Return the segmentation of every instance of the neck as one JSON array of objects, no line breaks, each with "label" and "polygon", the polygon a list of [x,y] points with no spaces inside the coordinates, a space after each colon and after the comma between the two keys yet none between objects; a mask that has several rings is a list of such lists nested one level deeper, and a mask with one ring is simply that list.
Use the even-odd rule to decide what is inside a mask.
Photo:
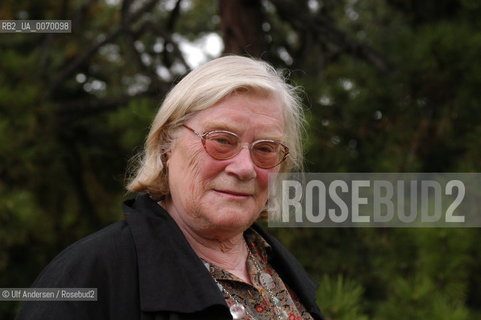
[{"label": "neck", "polygon": [[213,232],[203,232],[191,227],[180,217],[178,212],[167,204],[161,204],[171,213],[171,217],[175,220],[191,247],[198,256],[206,261],[215,265],[233,274],[242,280],[247,283],[252,284],[247,268],[247,260],[249,251],[242,232],[233,234],[229,236],[218,237],[212,236]]},{"label": "neck", "polygon": [[184,230],[181,225],[181,229],[189,243],[198,256],[206,261],[215,265],[233,274],[242,280],[247,283],[252,284],[247,268],[247,260],[249,252],[242,233],[232,238],[220,240],[216,239],[206,239],[189,230]]}]

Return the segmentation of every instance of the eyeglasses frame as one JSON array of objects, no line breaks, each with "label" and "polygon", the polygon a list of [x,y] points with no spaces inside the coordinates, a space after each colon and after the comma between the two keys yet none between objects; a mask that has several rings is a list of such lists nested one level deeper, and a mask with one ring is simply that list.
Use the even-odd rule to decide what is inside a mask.
[{"label": "eyeglasses frame", "polygon": [[[281,164],[286,159],[289,154],[289,148],[284,144],[280,142],[275,140],[266,139],[257,140],[249,143],[249,150],[251,158],[254,164],[258,167],[264,169],[270,169],[275,167]],[[256,164],[252,155],[252,147],[256,144],[261,142],[272,142],[280,144],[284,149],[284,154],[282,158],[278,163],[273,166],[267,167],[262,167]],[[182,126],[186,128],[192,132],[201,139],[204,149],[208,155],[217,160],[227,160],[233,158],[239,154],[243,147],[240,148],[239,152],[235,154],[230,157],[223,159],[218,159],[209,154],[205,145],[206,141],[206,136],[214,132],[222,132],[234,135],[240,140],[240,137],[235,133],[230,131],[224,130],[212,130],[200,133],[186,125],[182,123]]]}]

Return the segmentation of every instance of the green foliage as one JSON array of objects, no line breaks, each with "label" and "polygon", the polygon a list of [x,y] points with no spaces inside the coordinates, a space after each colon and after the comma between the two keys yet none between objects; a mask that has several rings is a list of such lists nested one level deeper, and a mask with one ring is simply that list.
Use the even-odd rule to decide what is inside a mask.
[{"label": "green foliage", "polygon": [[116,138],[120,143],[121,146],[126,150],[132,150],[136,147],[139,147],[138,142],[144,140],[148,132],[149,127],[152,120],[155,115],[156,110],[153,106],[159,105],[160,103],[151,99],[139,99],[129,103],[127,107],[118,110],[108,115],[108,122],[109,126],[116,134]]},{"label": "green foliage", "polygon": [[463,304],[459,296],[455,299],[438,291],[437,287],[425,277],[420,277],[412,279],[398,278],[392,280],[393,288],[390,294],[388,301],[381,305],[378,313],[375,319],[405,319],[406,317],[412,319],[455,319],[459,320],[471,318],[467,309]]},{"label": "green foliage", "polygon": [[[195,42],[209,33],[218,32],[220,19],[215,1],[182,1],[178,19],[173,13],[174,1],[162,1],[142,13],[139,19],[127,23],[128,32],[120,29],[122,16],[119,6],[103,1],[47,1],[4,1],[0,3],[0,19],[18,19],[27,12],[29,19],[63,19],[71,16],[75,24],[72,34],[0,34],[0,287],[28,287],[49,260],[70,243],[120,218],[120,203],[126,193],[122,188],[127,162],[142,146],[151,121],[165,93],[189,68],[179,48],[179,38]],[[481,167],[481,107],[481,64],[477,63],[481,49],[481,5],[475,0],[411,1],[308,1],[292,2],[288,15],[283,15],[280,5],[289,1],[263,1],[263,34],[268,50],[262,55],[277,67],[289,70],[292,82],[304,87],[307,118],[306,152],[306,172],[478,172]],[[318,301],[327,319],[475,319],[481,317],[479,230],[452,229],[271,229],[319,282]],[[13,318],[17,304],[0,303],[0,318]],[[86,56],[67,77],[60,77],[77,61]],[[377,54],[377,60],[361,52],[367,47]],[[149,1],[133,1],[135,11]],[[288,20],[301,11],[302,22]]]},{"label": "green foliage", "polygon": [[326,320],[336,319],[339,320],[367,320],[368,318],[362,314],[361,308],[363,291],[361,286],[352,281],[345,280],[341,275],[335,278],[324,276],[318,291],[318,304],[323,306],[323,314]]}]

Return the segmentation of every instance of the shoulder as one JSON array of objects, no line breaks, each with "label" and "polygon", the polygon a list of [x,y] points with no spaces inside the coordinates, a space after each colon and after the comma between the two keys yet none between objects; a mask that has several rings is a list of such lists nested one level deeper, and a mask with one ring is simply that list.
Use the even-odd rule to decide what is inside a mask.
[{"label": "shoulder", "polygon": [[81,239],[71,245],[65,249],[53,259],[41,273],[34,284],[34,286],[59,286],[64,285],[68,287],[76,285],[85,287],[89,285],[98,285],[101,280],[105,280],[121,270],[121,266],[135,266],[135,248],[129,228],[125,221],[119,221]]},{"label": "shoulder", "polygon": [[123,220],[108,226],[101,230],[83,238],[66,248],[49,263],[37,278],[32,287],[43,288],[97,288],[97,301],[84,302],[80,301],[53,301],[48,303],[41,301],[28,301],[24,303],[16,320],[77,319],[88,319],[92,320],[109,319],[136,319],[139,310],[138,301],[138,289],[137,268],[135,248],[128,225]]}]

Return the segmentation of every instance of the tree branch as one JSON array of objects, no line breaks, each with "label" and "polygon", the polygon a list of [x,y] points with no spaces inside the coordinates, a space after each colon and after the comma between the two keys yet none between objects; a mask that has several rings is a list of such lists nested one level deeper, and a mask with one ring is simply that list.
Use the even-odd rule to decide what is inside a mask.
[{"label": "tree branch", "polygon": [[177,0],[176,4],[174,8],[171,12],[167,21],[166,28],[166,29],[170,34],[174,30],[175,24],[177,20],[180,15],[180,5],[182,0]]},{"label": "tree branch", "polygon": [[85,99],[81,99],[73,101],[58,102],[57,109],[60,115],[70,115],[72,112],[85,114],[99,114],[97,113],[113,110],[121,106],[126,105],[132,100],[142,97],[152,97],[154,98],[160,96],[169,89],[166,84],[160,91],[156,90],[147,90],[135,95],[124,95],[116,97],[102,98],[93,97]]},{"label": "tree branch", "polygon": [[149,0],[144,5],[135,12],[126,16],[123,24],[116,28],[112,31],[102,40],[96,43],[86,50],[79,56],[67,66],[63,68],[63,70],[57,78],[52,83],[49,88],[48,93],[51,95],[53,95],[60,85],[76,72],[80,67],[94,56],[100,48],[106,44],[111,42],[123,32],[125,32],[124,26],[131,24],[141,17],[144,13],[152,9],[156,5],[159,0]]},{"label": "tree branch", "polygon": [[289,23],[300,33],[309,33],[318,39],[323,38],[327,41],[360,58],[370,62],[383,72],[388,72],[388,62],[372,48],[353,39],[337,28],[331,20],[325,15],[314,16],[304,7],[293,5],[292,2],[285,0],[270,0],[275,6],[280,17]]}]

